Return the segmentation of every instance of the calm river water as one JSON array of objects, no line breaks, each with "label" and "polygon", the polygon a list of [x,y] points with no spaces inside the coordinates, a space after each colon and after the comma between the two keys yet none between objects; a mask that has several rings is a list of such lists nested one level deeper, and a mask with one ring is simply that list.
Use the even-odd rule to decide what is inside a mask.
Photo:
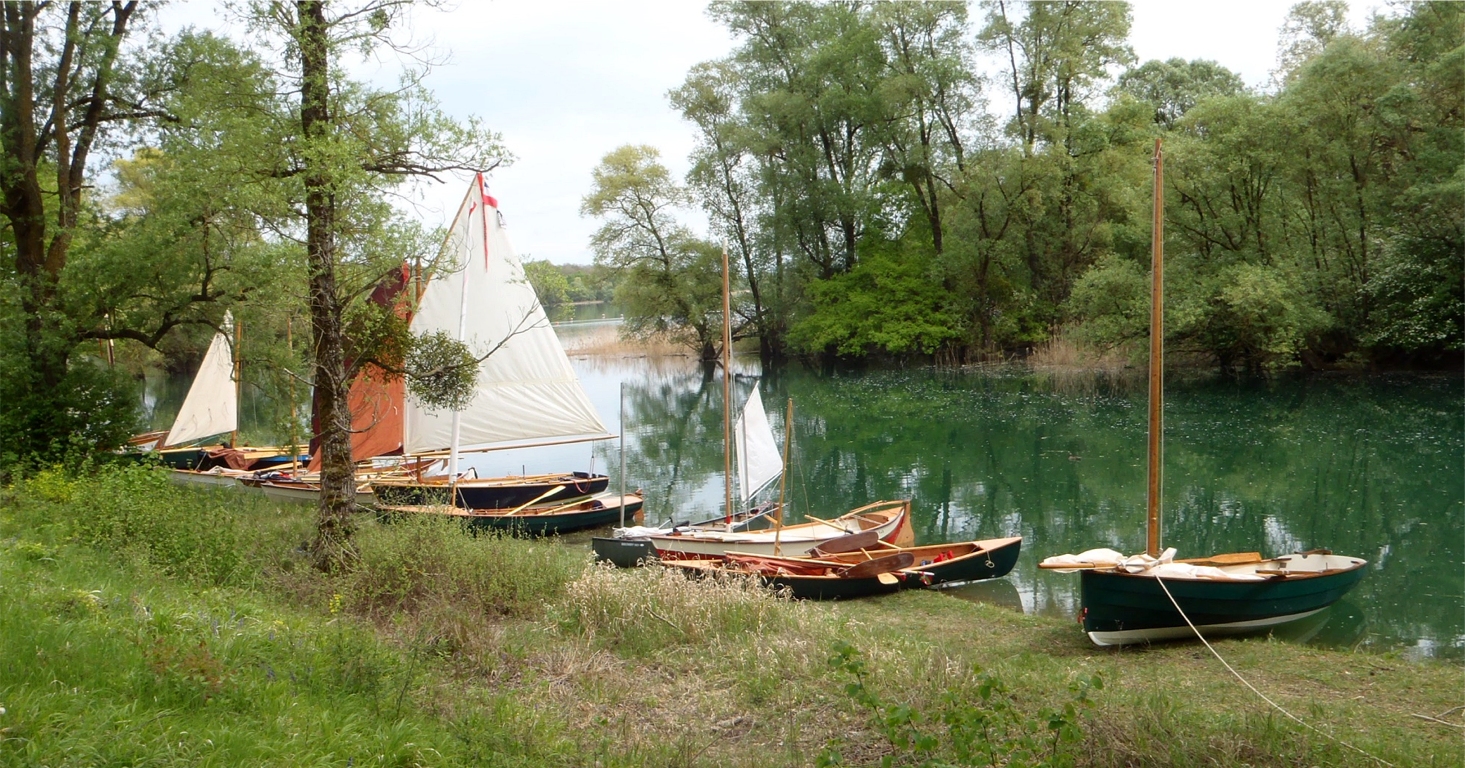
[{"label": "calm river water", "polygon": [[[1356,589],[1318,619],[1292,629],[1292,640],[1335,646],[1398,650],[1409,656],[1465,658],[1465,386],[1459,375],[1400,374],[1285,377],[1254,383],[1173,377],[1167,384],[1163,541],[1184,556],[1256,550],[1268,555],[1322,547],[1369,560],[1369,573]],[[735,363],[734,398],[741,404],[757,381],[781,444],[786,401],[794,400],[793,446],[788,491],[795,512],[827,517],[878,499],[912,498],[917,539],[922,543],[1023,535],[1023,554],[1011,576],[950,591],[955,597],[999,603],[1017,610],[1073,617],[1078,599],[1078,577],[1040,571],[1035,564],[1045,556],[1105,546],[1129,553],[1144,550],[1146,397],[1141,376],[1056,375],[1011,368],[952,371],[917,370],[821,375],[795,367],[759,378],[756,360]],[[722,382],[689,359],[572,356],[572,361],[610,431],[617,432],[619,395],[624,387],[627,487],[645,490],[648,522],[715,515],[722,509]],[[483,454],[473,460],[481,475],[591,468],[618,477],[618,444],[613,442]],[[568,347],[598,326],[586,323],[559,328]]]}]

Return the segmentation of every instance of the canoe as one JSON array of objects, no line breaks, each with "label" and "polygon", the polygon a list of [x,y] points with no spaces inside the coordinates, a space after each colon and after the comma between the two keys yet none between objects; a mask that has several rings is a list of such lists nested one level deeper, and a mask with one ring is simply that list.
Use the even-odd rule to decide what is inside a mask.
[{"label": "canoe", "polygon": [[423,480],[393,479],[374,482],[373,487],[381,504],[400,506],[448,505],[450,488],[457,500],[451,505],[462,509],[485,510],[511,509],[541,500],[561,503],[606,492],[609,476],[582,472],[565,473],[491,478],[467,478],[450,485],[446,477],[427,478]]},{"label": "canoe", "polygon": [[[597,560],[611,563],[619,567],[635,567],[657,557],[655,546],[646,536],[626,532],[638,529],[616,528],[613,537],[592,537],[591,546]],[[729,529],[734,532],[766,530],[772,526],[773,513],[778,507],[778,503],[770,502],[738,513],[734,516]],[[672,525],[667,531],[684,528],[728,531],[729,525],[724,517],[718,517],[695,523]]]},{"label": "canoe", "polygon": [[[258,489],[268,498],[274,501],[290,503],[314,503],[318,501],[320,493],[320,487],[318,483],[284,480],[263,480],[251,482],[240,479],[241,484]],[[357,487],[355,499],[358,505],[375,505],[376,499],[369,483]]]},{"label": "canoe", "polygon": [[238,479],[251,474],[248,470],[231,470],[221,467],[217,467],[211,470],[204,471],[188,469],[172,469],[169,473],[170,480],[178,485],[236,489],[240,487]]},{"label": "canoe", "polygon": [[625,506],[625,515],[632,515],[641,509],[643,498],[637,494],[602,493],[589,498],[558,505],[539,505],[516,510],[465,509],[438,505],[378,505],[378,509],[388,517],[419,514],[439,515],[455,518],[475,530],[500,530],[522,535],[536,536],[562,533],[607,525],[617,521],[622,513],[621,504]]},{"label": "canoe", "polygon": [[1229,578],[1187,577],[1161,567],[1134,574],[1113,568],[1081,570],[1081,615],[1084,629],[1095,644],[1105,646],[1190,638],[1195,634],[1176,609],[1176,603],[1203,636],[1255,632],[1314,615],[1338,600],[1364,577],[1366,560],[1323,553],[1308,553],[1212,567]]},{"label": "canoe", "polygon": [[913,557],[913,564],[902,571],[913,576],[918,582],[907,585],[936,587],[951,586],[985,579],[1000,578],[1010,572],[1016,563],[1022,543],[1021,536],[914,547],[880,547],[845,553],[826,553],[817,549],[809,554],[820,561],[853,564],[876,557],[897,553],[910,553]]},{"label": "canoe", "polygon": [[771,557],[730,551],[722,558],[713,559],[703,558],[662,560],[662,565],[696,575],[712,575],[716,574],[755,577],[775,590],[785,590],[795,598],[818,600],[848,599],[893,593],[902,589],[907,581],[918,581],[918,577],[902,574],[900,569],[909,567],[915,560],[908,552],[887,555],[853,564],[835,564],[796,558]]},{"label": "canoe", "polygon": [[775,556],[775,542],[780,554],[799,555],[830,540],[867,530],[874,530],[880,540],[900,545],[913,544],[909,518],[910,501],[906,500],[876,502],[856,509],[835,519],[784,526],[779,530],[732,532],[712,530],[676,530],[663,534],[654,534],[648,537],[663,559],[685,559],[699,557],[719,557],[731,550],[756,555]]}]

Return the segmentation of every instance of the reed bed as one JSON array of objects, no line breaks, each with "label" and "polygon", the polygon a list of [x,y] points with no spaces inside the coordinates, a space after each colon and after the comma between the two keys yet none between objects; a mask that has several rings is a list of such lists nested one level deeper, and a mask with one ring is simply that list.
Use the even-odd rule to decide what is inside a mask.
[{"label": "reed bed", "polygon": [[567,334],[561,339],[566,352],[571,355],[597,356],[626,358],[633,357],[646,357],[651,358],[670,357],[681,358],[692,354],[687,345],[665,335],[645,336],[630,336],[622,333],[622,325],[605,325],[577,331],[574,335]]}]

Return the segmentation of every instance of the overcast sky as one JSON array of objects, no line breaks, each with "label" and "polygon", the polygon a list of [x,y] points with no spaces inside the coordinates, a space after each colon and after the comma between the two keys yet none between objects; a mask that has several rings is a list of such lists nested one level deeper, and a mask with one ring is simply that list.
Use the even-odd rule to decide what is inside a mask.
[{"label": "overcast sky", "polygon": [[[647,144],[659,149],[667,166],[683,174],[694,139],[692,129],[667,105],[666,92],[680,84],[691,65],[727,54],[734,44],[725,30],[707,19],[702,3],[638,0],[593,3],[558,0],[463,0],[448,10],[418,9],[411,30],[419,41],[432,43],[447,60],[435,68],[426,81],[450,115],[481,117],[517,158],[512,166],[496,171],[489,180],[521,257],[564,263],[591,263],[588,241],[597,223],[579,216],[579,200],[588,191],[591,170],[607,152],[626,143]],[[1275,64],[1278,32],[1291,3],[1275,0],[1190,1],[1136,0],[1130,41],[1140,61],[1171,58],[1212,59],[1240,74],[1248,85],[1263,86]],[[443,224],[463,193],[467,179],[422,191],[416,213],[430,226]],[[169,26],[187,24],[218,28],[222,17],[213,2],[186,0],[165,10]],[[1353,0],[1350,23],[1360,29],[1381,2]],[[993,110],[1010,110],[1000,94],[991,94]]]}]

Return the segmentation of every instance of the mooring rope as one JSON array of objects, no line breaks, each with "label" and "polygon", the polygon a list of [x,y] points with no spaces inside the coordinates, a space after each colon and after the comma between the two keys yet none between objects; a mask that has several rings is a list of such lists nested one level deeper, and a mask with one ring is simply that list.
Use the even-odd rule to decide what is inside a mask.
[{"label": "mooring rope", "polygon": [[1196,635],[1210,651],[1231,673],[1254,693],[1272,707],[1300,725],[1390,768],[1396,768],[1393,764],[1305,722],[1282,707],[1264,694],[1243,677],[1224,659],[1200,632],[1181,608],[1160,576],[1154,576],[1177,611]]}]

